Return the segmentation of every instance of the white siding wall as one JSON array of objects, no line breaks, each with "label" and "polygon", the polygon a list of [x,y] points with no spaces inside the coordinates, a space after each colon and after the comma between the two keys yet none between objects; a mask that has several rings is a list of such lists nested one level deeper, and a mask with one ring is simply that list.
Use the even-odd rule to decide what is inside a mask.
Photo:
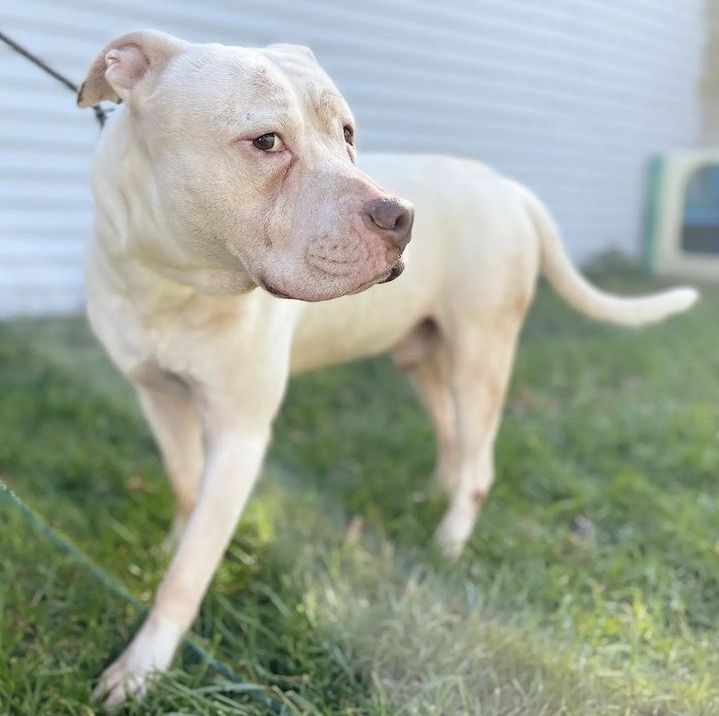
[{"label": "white siding wall", "polygon": [[[704,0],[446,0],[366,0],[354,3],[332,0],[62,0],[17,0],[0,4],[0,28],[79,82],[96,51],[111,37],[137,27],[156,27],[192,40],[254,45],[283,41],[309,44],[343,91],[358,117],[360,149],[443,152],[481,158],[532,186],[552,208],[574,256],[579,259],[612,245],[634,253],[638,244],[644,165],[649,153],[697,142],[699,109],[696,89],[704,40]],[[77,112],[70,92],[0,45],[0,314],[76,310],[82,302],[81,255],[92,222],[86,167],[98,132],[92,112]]]}]

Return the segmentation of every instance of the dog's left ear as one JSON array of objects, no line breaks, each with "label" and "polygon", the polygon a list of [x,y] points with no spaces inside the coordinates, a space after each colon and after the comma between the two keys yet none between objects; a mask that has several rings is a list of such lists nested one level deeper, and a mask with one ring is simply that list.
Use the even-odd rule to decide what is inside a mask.
[{"label": "dog's left ear", "polygon": [[170,59],[187,48],[189,44],[168,34],[155,31],[137,31],[120,36],[107,45],[94,60],[78,92],[77,105],[81,108],[93,106],[104,100],[116,102],[127,101],[132,91],[156,78]]}]

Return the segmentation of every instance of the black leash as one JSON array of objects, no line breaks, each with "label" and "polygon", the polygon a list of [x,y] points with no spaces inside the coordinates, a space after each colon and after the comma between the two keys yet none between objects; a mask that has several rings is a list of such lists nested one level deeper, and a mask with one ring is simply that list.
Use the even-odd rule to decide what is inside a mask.
[{"label": "black leash", "polygon": [[[0,31],[0,39],[12,49],[19,54],[24,57],[61,83],[76,95],[79,87],[66,77],[49,66],[37,56],[33,54]],[[107,118],[107,111],[103,109],[100,105],[94,105],[93,108],[97,120],[102,128]]]}]

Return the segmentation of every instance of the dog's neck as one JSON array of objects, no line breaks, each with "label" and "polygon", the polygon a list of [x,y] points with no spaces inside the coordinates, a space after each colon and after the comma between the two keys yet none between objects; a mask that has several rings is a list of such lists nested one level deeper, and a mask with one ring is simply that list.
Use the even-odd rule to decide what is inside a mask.
[{"label": "dog's neck", "polygon": [[109,256],[122,257],[122,261],[112,261],[107,263],[123,273],[126,281],[137,275],[157,275],[159,284],[172,283],[191,288],[202,294],[227,296],[246,294],[258,286],[247,273],[238,258],[221,249],[209,264],[206,246],[202,265],[171,234],[153,177],[150,161],[139,137],[133,130],[127,108],[121,106],[105,129],[92,171],[96,208],[95,240],[97,249]]}]

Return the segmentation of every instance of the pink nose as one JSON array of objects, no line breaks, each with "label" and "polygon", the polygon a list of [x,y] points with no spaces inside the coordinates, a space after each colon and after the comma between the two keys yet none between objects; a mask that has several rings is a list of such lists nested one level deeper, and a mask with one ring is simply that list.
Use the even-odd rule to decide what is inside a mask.
[{"label": "pink nose", "polygon": [[381,198],[368,202],[366,210],[374,225],[389,237],[401,252],[409,242],[414,216],[414,210],[410,204],[396,198]]}]

